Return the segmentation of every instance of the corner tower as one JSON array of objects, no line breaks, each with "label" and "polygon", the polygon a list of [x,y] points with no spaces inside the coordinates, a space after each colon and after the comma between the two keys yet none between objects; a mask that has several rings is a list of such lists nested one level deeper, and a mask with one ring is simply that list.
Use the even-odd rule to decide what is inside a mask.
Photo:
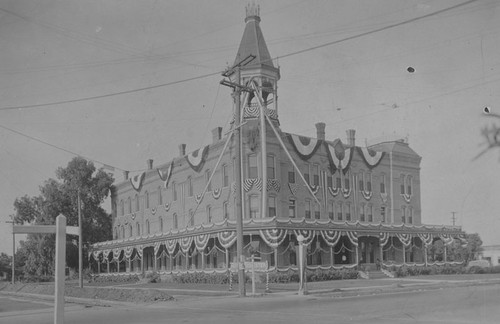
[{"label": "corner tower", "polygon": [[[260,7],[253,3],[246,6],[245,28],[235,60],[234,65],[240,64],[240,80],[235,80],[235,75],[231,75],[231,81],[249,86],[254,81],[260,90],[261,97],[268,116],[279,125],[278,116],[277,91],[277,82],[280,77],[279,68],[275,67],[265,41],[260,26]],[[244,102],[242,108],[242,117],[245,119],[254,119],[259,117],[259,110],[254,93],[244,95]]]}]

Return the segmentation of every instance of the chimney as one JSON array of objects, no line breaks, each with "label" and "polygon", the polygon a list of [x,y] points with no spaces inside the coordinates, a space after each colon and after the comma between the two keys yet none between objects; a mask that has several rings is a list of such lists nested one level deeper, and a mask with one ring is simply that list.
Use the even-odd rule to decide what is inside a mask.
[{"label": "chimney", "polygon": [[148,159],[147,162],[147,168],[148,170],[152,170],[153,168],[153,159]]},{"label": "chimney", "polygon": [[124,180],[128,180],[129,175],[129,171],[123,171],[123,174]]},{"label": "chimney", "polygon": [[179,147],[179,154],[180,156],[184,156],[186,153],[185,154],[186,150],[186,144],[180,144]]},{"label": "chimney", "polygon": [[222,127],[217,127],[212,130],[212,137],[213,143],[215,143],[222,139]]},{"label": "chimney", "polygon": [[354,147],[355,145],[355,131],[354,129],[350,129],[346,131],[347,135],[347,145],[351,147]]},{"label": "chimney", "polygon": [[322,122],[319,122],[315,124],[317,132],[317,139],[324,140],[325,140],[325,128],[326,124]]}]

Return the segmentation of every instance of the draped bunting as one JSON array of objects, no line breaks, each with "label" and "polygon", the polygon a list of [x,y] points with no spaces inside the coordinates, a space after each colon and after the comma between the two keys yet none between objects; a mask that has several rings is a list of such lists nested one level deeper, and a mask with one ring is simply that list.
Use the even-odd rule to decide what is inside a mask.
[{"label": "draped bunting", "polygon": [[96,262],[99,258],[99,256],[102,252],[97,250],[95,251],[94,252],[93,250],[92,255],[95,261],[96,259]]},{"label": "draped bunting", "polygon": [[212,191],[212,195],[215,200],[216,198],[216,200],[220,198],[222,192],[222,188],[216,188],[218,189],[213,189]]},{"label": "draped bunting", "polygon": [[200,204],[203,199],[204,196],[203,193],[201,194],[195,194],[194,197],[197,204]]},{"label": "draped bunting", "polygon": [[335,197],[339,194],[340,190],[341,189],[337,188],[328,187],[328,190],[330,194],[334,197]]},{"label": "draped bunting", "polygon": [[155,242],[154,245],[154,252],[155,258],[157,254],[160,249],[160,248],[163,243],[161,242]]},{"label": "draped bunting", "polygon": [[344,197],[344,198],[348,198],[350,196],[352,188],[350,186],[348,189],[342,188],[342,193]]},{"label": "draped bunting", "polygon": [[157,168],[157,171],[161,180],[164,182],[164,187],[167,188],[168,188],[168,184],[172,174],[174,165],[174,162],[172,161],[166,171],[164,172],[161,170]]},{"label": "draped bunting", "polygon": [[169,239],[165,241],[165,246],[167,250],[167,251],[171,256],[175,251],[177,243],[177,239]]},{"label": "draped bunting", "polygon": [[118,261],[119,261],[119,258],[121,254],[122,250],[121,248],[115,248],[117,249],[113,249],[113,260]]},{"label": "draped bunting", "polygon": [[252,188],[254,185],[256,189],[260,191],[262,190],[262,179],[260,178],[250,178],[244,180],[243,185],[245,192],[247,192],[252,189]]},{"label": "draped bunting", "polygon": [[[203,148],[204,149],[199,149],[194,151],[187,155],[185,157],[188,163],[195,172],[200,172],[207,158],[209,149],[208,145]],[[199,151],[202,150],[201,152]]]},{"label": "draped bunting", "polygon": [[299,229],[298,230],[294,230],[294,234],[295,234],[297,238],[300,234],[301,235],[304,237],[303,244],[307,246],[308,245],[313,241],[315,234],[315,230],[311,230]]},{"label": "draped bunting", "polygon": [[178,240],[180,248],[183,253],[187,253],[189,250],[191,246],[193,241],[193,237],[191,236],[185,236],[187,237],[183,237]]},{"label": "draped bunting", "polygon": [[285,240],[287,234],[287,230],[285,229],[266,229],[262,230],[259,230],[260,235],[263,240],[269,247],[276,248]]},{"label": "draped bunting", "polygon": [[237,231],[224,231],[218,233],[218,239],[222,247],[226,249],[231,247],[235,242],[237,237],[236,232]]},{"label": "draped bunting", "polygon": [[380,193],[381,199],[384,204],[387,203],[388,194],[386,193]]},{"label": "draped bunting", "polygon": [[157,210],[157,209],[153,207],[152,209],[151,207],[151,211],[152,215],[155,215]]},{"label": "draped bunting", "polygon": [[130,181],[134,190],[139,191],[140,191],[142,187],[142,183],[145,177],[145,172],[142,172],[142,173],[131,178],[130,177]]},{"label": "draped bunting", "polygon": [[425,246],[429,246],[432,245],[433,241],[433,235],[429,233],[419,233],[418,236],[422,241],[425,245]]},{"label": "draped bunting", "polygon": [[451,236],[447,234],[441,234],[440,237],[443,242],[445,245],[449,245],[453,243],[454,242],[454,238]]},{"label": "draped bunting", "polygon": [[126,259],[130,259],[133,253],[134,249],[134,247],[128,246],[126,246],[124,252],[124,256]]},{"label": "draped bunting", "polygon": [[319,147],[322,141],[317,139],[305,137],[293,134],[288,134],[288,138],[291,144],[295,151],[302,160],[306,161],[313,156],[316,151]]},{"label": "draped bunting", "polygon": [[198,234],[200,235],[196,235],[194,238],[195,245],[198,251],[202,252],[206,247],[210,238],[210,235],[208,234]]},{"label": "draped bunting", "polygon": [[275,190],[273,191],[278,192],[280,191],[281,184],[280,186],[280,180],[278,179],[267,179],[267,191]]},{"label": "draped bunting", "polygon": [[411,234],[405,233],[396,233],[396,236],[401,242],[404,246],[407,246],[411,244],[411,238],[412,238]]},{"label": "draped bunting", "polygon": [[142,260],[143,252],[143,246],[141,245],[139,245],[135,247],[136,249],[136,251],[140,259],[141,258]]},{"label": "draped bunting", "polygon": [[381,161],[384,155],[384,152],[376,152],[365,147],[357,147],[358,151],[362,157],[364,161],[370,169],[373,168],[378,165]]},{"label": "draped bunting", "polygon": [[385,246],[389,240],[389,233],[385,232],[381,232],[380,234],[379,232],[379,242],[381,247]]},{"label": "draped bunting", "polygon": [[336,245],[340,239],[341,237],[341,231],[329,230],[321,230],[320,233],[323,238],[327,244],[328,246],[332,247]]},{"label": "draped bunting", "polygon": [[403,193],[405,194],[401,194],[401,195],[407,203],[410,203],[411,201],[411,194],[409,194]]},{"label": "draped bunting", "polygon": [[363,197],[364,197],[365,200],[370,200],[372,196],[372,191],[368,191],[362,190],[359,192],[361,192]]},{"label": "draped bunting", "polygon": [[290,191],[293,196],[296,196],[297,194],[297,190],[298,192],[299,185],[295,183],[289,183],[288,186]]},{"label": "draped bunting", "polygon": [[316,195],[318,193],[319,189],[319,185],[309,185],[310,188],[313,194]]},{"label": "draped bunting", "polygon": [[111,250],[104,250],[102,251],[103,255],[103,258],[104,260],[108,260],[109,252],[110,254]]},{"label": "draped bunting", "polygon": [[358,245],[358,236],[356,232],[348,231],[345,232],[348,238],[353,245],[357,247]]},{"label": "draped bunting", "polygon": [[351,148],[345,148],[341,142],[339,142],[334,146],[325,142],[325,147],[327,152],[327,156],[330,164],[330,170],[333,175],[337,170],[342,170],[343,173],[346,174],[350,165],[352,158],[354,150]]}]

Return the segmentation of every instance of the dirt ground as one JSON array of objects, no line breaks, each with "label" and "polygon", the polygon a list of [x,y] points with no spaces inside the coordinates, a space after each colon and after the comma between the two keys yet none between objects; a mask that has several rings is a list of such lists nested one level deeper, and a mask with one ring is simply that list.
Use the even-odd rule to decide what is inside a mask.
[{"label": "dirt ground", "polygon": [[[145,303],[159,301],[166,301],[175,299],[172,296],[163,291],[152,289],[123,289],[104,287],[106,288],[90,287],[85,287],[81,288],[67,285],[65,288],[65,295],[72,297],[94,299],[98,299],[124,302]],[[0,283],[0,291],[36,294],[53,295],[54,293],[54,283],[43,283],[39,284],[35,283],[18,283],[14,284],[6,283]]]}]

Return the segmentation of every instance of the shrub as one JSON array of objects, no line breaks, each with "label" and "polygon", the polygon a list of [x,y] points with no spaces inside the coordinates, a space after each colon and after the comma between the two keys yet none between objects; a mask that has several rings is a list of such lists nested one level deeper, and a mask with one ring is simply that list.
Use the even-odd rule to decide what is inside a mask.
[{"label": "shrub", "polygon": [[100,276],[98,275],[93,277],[91,281],[98,282],[107,283],[111,282],[118,283],[134,283],[139,281],[140,279],[138,275],[136,274],[129,274],[131,275],[104,276]]},{"label": "shrub", "polygon": [[[183,273],[172,276],[173,282],[180,283],[191,283],[214,284],[229,284],[229,276],[228,272],[218,273],[192,272],[194,273]],[[232,283],[238,283],[238,273],[232,273]],[[245,279],[246,283],[251,281],[250,277],[246,274]]]},{"label": "shrub", "polygon": [[148,283],[157,283],[161,282],[160,274],[155,271],[146,274],[145,277],[146,278]]},{"label": "shrub", "polygon": [[[333,280],[354,279],[358,278],[358,271],[354,269],[343,269],[339,270],[333,269],[325,270],[320,269],[316,270],[306,270],[306,279],[308,282],[325,281]],[[285,272],[269,272],[269,283],[280,283],[299,282],[299,271],[290,270]],[[265,274],[261,275],[261,280],[266,281]]]}]

